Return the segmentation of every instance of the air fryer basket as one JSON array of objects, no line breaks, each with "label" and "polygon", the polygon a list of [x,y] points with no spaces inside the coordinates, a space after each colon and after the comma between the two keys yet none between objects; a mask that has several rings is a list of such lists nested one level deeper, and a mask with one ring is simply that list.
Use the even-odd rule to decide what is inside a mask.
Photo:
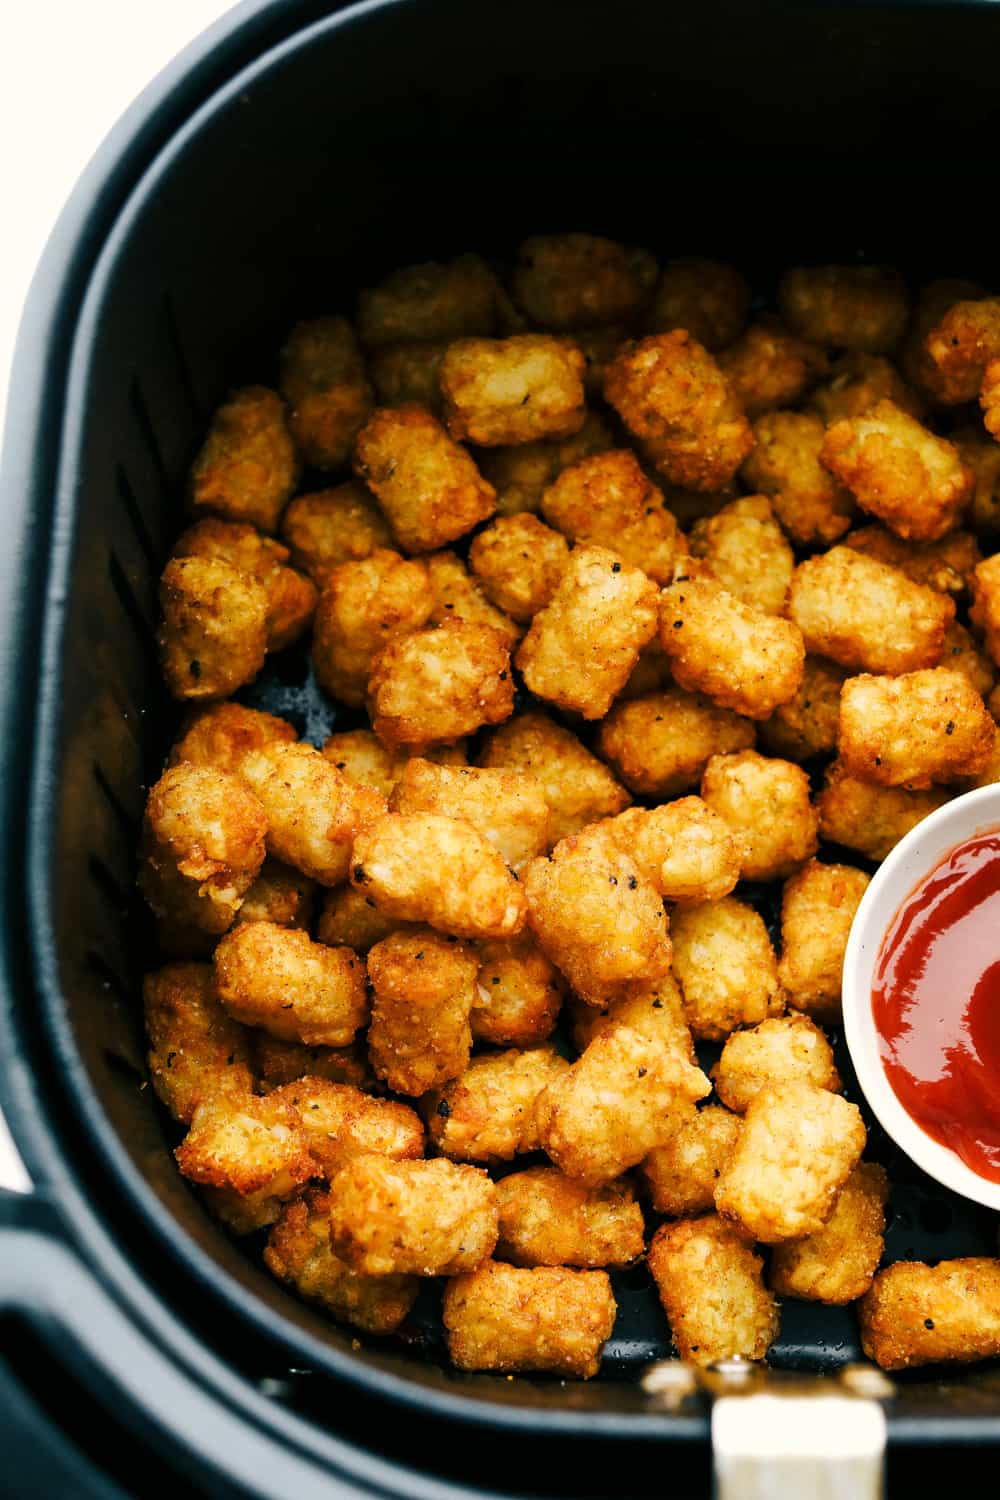
[{"label": "air fryer basket", "polygon": [[[14,406],[4,482],[26,484],[36,534],[16,577],[23,632],[10,676],[9,756],[33,755],[30,803],[9,807],[10,1051],[0,1065],[5,1103],[31,1165],[119,1298],[177,1299],[182,1327],[267,1349],[276,1366],[323,1372],[350,1389],[417,1411],[532,1434],[700,1439],[708,1429],[698,1400],[668,1412],[642,1391],[637,1375],[669,1350],[669,1334],[644,1271],[617,1278],[621,1316],[601,1379],[585,1386],[456,1374],[443,1366],[431,1331],[407,1345],[357,1342],[284,1291],[208,1218],[173,1166],[164,1120],[144,1079],[137,982],[151,955],[149,929],[133,898],[135,838],[145,787],[155,777],[174,715],[159,684],[154,645],[157,576],[182,520],[183,477],[211,409],[233,383],[274,383],[274,351],[296,317],[351,308],[353,292],[399,264],[477,249],[501,258],[529,231],[580,227],[651,245],[662,253],[722,255],[740,265],[765,295],[782,265],[813,260],[886,259],[912,276],[969,274],[995,285],[991,243],[976,212],[994,183],[1000,5],[778,4],[763,9],[716,0],[689,7],[607,0],[389,0],[341,9],[290,2],[245,6],[118,149],[130,167],[92,207],[101,243],[78,244],[48,364],[50,410]],[[888,1410],[894,1439],[986,1439],[1000,1431],[1000,1377],[990,1371],[901,1380]],[[948,1199],[904,1162],[895,1162],[890,1257],[996,1253],[993,1217]],[[853,1313],[786,1302],[774,1365],[828,1373],[859,1356]],[[334,714],[294,650],[271,665],[246,700],[288,715],[311,740],[328,732]]]}]

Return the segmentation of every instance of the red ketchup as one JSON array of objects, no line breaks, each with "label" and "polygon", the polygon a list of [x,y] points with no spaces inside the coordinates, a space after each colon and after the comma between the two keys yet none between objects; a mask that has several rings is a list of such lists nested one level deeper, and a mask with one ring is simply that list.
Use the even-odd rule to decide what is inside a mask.
[{"label": "red ketchup", "polygon": [[883,1066],[896,1095],[912,1118],[933,1138],[952,1149],[978,1176],[1000,1182],[1000,829],[975,836],[958,846],[927,875],[900,906],[883,940],[873,977],[872,1008]]}]

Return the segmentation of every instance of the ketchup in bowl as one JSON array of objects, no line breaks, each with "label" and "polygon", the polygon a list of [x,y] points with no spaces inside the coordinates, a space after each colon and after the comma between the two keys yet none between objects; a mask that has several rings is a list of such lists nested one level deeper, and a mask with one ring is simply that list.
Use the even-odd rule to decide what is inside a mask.
[{"label": "ketchup in bowl", "polygon": [[900,1103],[926,1133],[952,1150],[979,1176],[1000,1183],[1000,829],[979,834],[957,846],[927,875],[900,906],[883,939],[872,979],[872,1009],[883,1068]]}]

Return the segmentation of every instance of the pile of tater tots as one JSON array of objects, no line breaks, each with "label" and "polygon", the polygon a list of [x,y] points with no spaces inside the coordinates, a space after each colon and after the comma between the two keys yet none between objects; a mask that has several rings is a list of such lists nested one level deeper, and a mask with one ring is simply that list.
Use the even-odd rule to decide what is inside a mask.
[{"label": "pile of tater tots", "polygon": [[[161,575],[161,668],[187,715],[145,809],[139,876],[165,962],[144,981],[151,1082],[184,1133],[175,1157],[211,1212],[238,1236],[257,1233],[269,1271],[338,1321],[371,1335],[403,1334],[422,1280],[441,1279],[446,1346],[457,1368],[593,1377],[617,1316],[608,1270],[647,1260],[681,1358],[762,1360],[778,1334],[781,1298],[858,1305],[863,1348],[885,1369],[1000,1353],[1000,1260],[880,1264],[889,1183],[843,1090],[825,1028],[838,1025],[843,949],[870,871],[921,818],[959,791],[999,779],[1000,554],[983,559],[1000,533],[1000,300],[965,280],[909,287],[895,271],[865,264],[787,270],[767,311],[735,268],[711,260],[669,260],[586,233],[530,237],[501,272],[476,255],[401,269],[359,295],[355,320],[325,315],[298,324],[279,353],[276,387],[237,389],[216,412],[190,475],[189,521]],[[314,679],[339,709],[324,745],[235,697],[277,653],[309,632]],[[757,907],[769,886],[782,913],[774,939]]]}]

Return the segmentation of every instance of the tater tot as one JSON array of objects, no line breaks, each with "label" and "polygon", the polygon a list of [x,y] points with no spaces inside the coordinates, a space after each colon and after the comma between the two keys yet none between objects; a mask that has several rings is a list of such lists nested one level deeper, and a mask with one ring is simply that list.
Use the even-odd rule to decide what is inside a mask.
[{"label": "tater tot", "polygon": [[888,1181],[883,1167],[874,1163],[860,1162],[841,1189],[830,1217],[820,1229],[803,1238],[777,1245],[771,1253],[769,1284],[778,1295],[842,1306],[863,1296],[869,1288],[882,1253]]},{"label": "tater tot", "polygon": [[300,872],[274,859],[266,859],[257,877],[247,891],[235,919],[236,924],[259,921],[265,921],[292,928],[308,929],[311,922],[315,896],[315,883]]},{"label": "tater tot", "polygon": [[541,1092],[571,1066],[551,1045],[522,1050],[514,1049],[476,1056],[461,1075],[424,1097],[430,1138],[439,1153],[451,1159],[485,1163],[511,1159],[517,1154],[539,1150],[539,1124],[535,1107]]},{"label": "tater tot", "polygon": [[767,1019],[752,1029],[733,1033],[727,1040],[711,1073],[716,1092],[724,1105],[735,1113],[744,1114],[757,1094],[768,1085],[803,1079],[822,1089],[839,1092],[842,1086],[834,1061],[831,1047],[823,1032],[807,1016],[796,1014]]},{"label": "tater tot", "polygon": [[529,924],[545,954],[557,965],[577,994],[592,1004],[604,1005],[626,985],[634,981],[654,982],[669,972],[671,949],[663,903],[653,886],[641,879],[636,865],[628,855],[574,835],[559,843],[552,857],[533,860],[523,873]]},{"label": "tater tot", "polygon": [[897,569],[915,582],[940,592],[957,596],[966,592],[975,568],[982,558],[978,545],[971,533],[957,530],[947,534],[937,542],[925,543],[906,541],[880,525],[870,525],[850,531],[844,539],[844,545]]},{"label": "tater tot", "polygon": [[642,1212],[630,1183],[624,1179],[591,1189],[550,1166],[537,1166],[505,1176],[497,1185],[500,1232],[495,1257],[523,1267],[565,1265],[581,1268],[624,1266],[637,1259],[644,1251],[644,1228]]},{"label": "tater tot", "polygon": [[538,512],[543,491],[566,466],[593,454],[609,450],[616,446],[615,438],[605,418],[596,412],[589,412],[578,432],[567,438],[559,440],[548,439],[510,447],[486,448],[479,451],[477,461],[482,475],[497,491],[497,513],[501,516]]},{"label": "tater tot", "polygon": [[979,396],[979,402],[984,414],[984,426],[1000,442],[1000,358],[995,358],[990,361],[985,370]]},{"label": "tater tot", "polygon": [[181,733],[171,750],[168,764],[173,765],[186,761],[196,765],[207,766],[238,775],[245,755],[271,744],[296,742],[297,734],[293,726],[284,719],[231,702],[220,702],[195,710],[185,719]]},{"label": "tater tot", "polygon": [[575,1063],[543,1092],[536,1104],[541,1144],[551,1160],[567,1175],[595,1187],[614,1180],[670,1137],[677,1120],[691,1113],[693,1102],[709,1093],[711,1085],[700,1070],[685,1057],[628,1026],[620,1025],[598,1034]]},{"label": "tater tot", "polygon": [[631,801],[630,795],[608,768],[585,748],[572,732],[539,712],[519,714],[490,735],[479,761],[485,767],[506,767],[530,773],[541,785],[550,810],[550,844],[577,832],[589,823],[622,811]]},{"label": "tater tot", "polygon": [[968,1257],[938,1262],[934,1267],[914,1261],[900,1261],[878,1272],[859,1307],[859,1324],[863,1351],[882,1368],[890,1371],[937,1363],[967,1363],[1000,1355],[1000,1260],[986,1257]]},{"label": "tater tot", "polygon": [[738,1231],[713,1214],[661,1226],[654,1236],[648,1252],[648,1260],[679,1356],[703,1367],[733,1357],[762,1361],[779,1330],[778,1304],[764,1285],[761,1259]]},{"label": "tater tot", "polygon": [[923,416],[925,404],[919,394],[908,386],[892,363],[883,356],[854,352],[845,355],[833,365],[830,379],[812,391],[808,405],[827,426],[842,419],[858,417],[885,398],[919,420]]},{"label": "tater tot", "polygon": [[984,698],[988,696],[994,684],[996,674],[993,662],[979,646],[971,633],[955,620],[948,628],[945,638],[945,646],[940,664],[962,673],[966,676],[973,687]]},{"label": "tater tot", "polygon": [[326,1079],[333,1083],[351,1084],[358,1088],[371,1084],[373,1080],[363,1043],[357,1042],[345,1048],[309,1047],[301,1043],[278,1039],[261,1030],[250,1032],[254,1067],[257,1074],[259,1091],[265,1093],[306,1077]]},{"label": "tater tot", "polygon": [[788,702],[779,706],[770,717],[759,726],[760,739],[768,753],[795,761],[805,761],[818,756],[831,754],[835,750],[839,719],[839,697],[847,673],[840,667],[819,657],[806,655],[803,678],[798,693]]},{"label": "tater tot", "polygon": [[349,481],[333,488],[304,494],[293,499],[284,513],[281,530],[283,540],[289,548],[293,565],[307,573],[321,588],[330,570],[345,562],[363,560],[378,548],[392,548],[394,539],[387,522],[365,486],[357,481]]},{"label": "tater tot", "polygon": [[585,364],[583,353],[570,340],[530,332],[503,339],[464,339],[451,343],[442,360],[440,378],[445,426],[454,439],[489,446],[514,445],[546,438],[564,438],[579,430],[585,419],[583,375]]},{"label": "tater tot", "polygon": [[515,872],[547,848],[549,841],[549,810],[541,785],[528,773],[498,768],[446,767],[415,757],[406,763],[389,800],[390,811],[406,814],[431,813],[467,820],[483,834]]},{"label": "tater tot", "polygon": [[473,539],[469,554],[470,566],[487,598],[516,621],[525,623],[549,603],[568,562],[569,548],[564,536],[528,513],[498,517]]},{"label": "tater tot", "polygon": [[876,786],[849,773],[839,759],[828,768],[825,787],[817,799],[820,835],[826,841],[841,844],[877,862],[883,860],[900,839],[923,819],[949,799],[950,792],[936,789],[913,791],[898,787]]},{"label": "tater tot", "polygon": [[441,364],[451,341],[445,340],[426,341],[392,344],[377,348],[371,352],[368,363],[369,372],[378,402],[381,406],[393,406],[417,403],[429,409],[437,416],[441,416],[442,400],[440,385]]},{"label": "tater tot", "polygon": [[732,266],[715,260],[678,258],[665,262],[644,319],[647,332],[660,333],[682,328],[711,352],[715,352],[732,343],[741,332],[745,323],[750,299],[750,290],[743,276]]},{"label": "tater tot", "polygon": [[469,822],[435,813],[390,814],[355,839],[351,872],[351,884],[372,898],[383,914],[405,921],[424,922],[453,936],[475,938],[502,938],[515,936],[524,926],[526,911],[525,892],[492,844]]},{"label": "tater tot", "polygon": [[937,401],[946,405],[956,405],[977,399],[987,366],[1000,356],[1000,297],[960,300],[951,305],[937,324],[926,335],[924,345],[927,357],[924,373]]},{"label": "tater tot", "polygon": [[230,926],[263,863],[267,822],[264,807],[238,777],[215,768],[182,763],[167,770],[151,789],[146,804],[140,846],[139,887],[156,915],[179,919],[206,933],[223,933]]},{"label": "tater tot", "polygon": [[682,992],[686,1017],[696,1039],[721,1041],[739,1026],[752,1026],[784,1010],[784,998],[779,984],[777,961],[764,922],[753,908],[729,897],[674,910],[670,924],[674,952],[674,971]]},{"label": "tater tot", "polygon": [[370,1334],[387,1335],[396,1331],[410,1312],[419,1288],[419,1278],[403,1275],[375,1277],[361,1275],[335,1256],[329,1241],[329,1194],[324,1188],[309,1188],[304,1197],[284,1206],[269,1235],[263,1258],[268,1270],[281,1281],[291,1284],[302,1297],[318,1303],[336,1319]]},{"label": "tater tot", "polygon": [[789,616],[798,625],[810,653],[830,658],[848,669],[900,674],[936,664],[943,654],[946,630],[955,617],[953,599],[908,579],[901,571],[845,546],[837,546],[800,564],[793,575],[788,604]]},{"label": "tater tot", "polygon": [[878,518],[905,540],[936,541],[955,527],[972,494],[974,479],[953,444],[935,435],[892,402],[884,399],[860,416],[835,422],[825,433],[820,456],[823,464],[854,496],[860,506]]},{"label": "tater tot", "polygon": [[358,435],[354,455],[355,474],[367,483],[378,499],[401,546],[406,552],[430,552],[461,536],[494,512],[496,505],[495,489],[482,478],[467,451],[456,443],[428,410],[416,405],[377,409]]},{"label": "tater tot", "polygon": [[188,1134],[174,1153],[183,1176],[203,1187],[209,1208],[238,1234],[251,1233],[276,1221],[283,1203],[317,1172],[297,1111],[284,1102],[248,1094],[239,1098],[221,1097],[206,1099],[196,1107]]},{"label": "tater tot", "polygon": [[288,549],[271,537],[264,536],[248,523],[226,521],[207,516],[187,529],[175,544],[172,555],[176,558],[201,557],[219,559],[253,578],[266,590],[267,602],[267,651],[281,651],[301,635],[311,620],[317,599],[316,588],[308,578],[285,565],[289,556]]},{"label": "tater tot", "polygon": [[[323,756],[352,780],[374,788],[388,798],[413,752],[405,748],[395,750],[387,748],[372,731],[360,729],[335,733],[327,738],[322,748]],[[415,747],[424,759],[441,765],[462,766],[468,764],[464,742],[432,747]]]},{"label": "tater tot", "polygon": [[587,233],[530,236],[518,248],[511,284],[512,297],[533,323],[564,332],[579,326],[628,321],[638,313],[649,298],[657,277],[657,264],[650,252]]},{"label": "tater tot", "polygon": [[828,372],[829,360],[823,349],[798,337],[772,318],[763,318],[750,326],[743,335],[718,354],[718,363],[733,394],[751,420],[770,410],[787,407],[797,401],[811,384]]},{"label": "tater tot", "polygon": [[708,1105],[681,1121],[666,1143],[652,1150],[640,1166],[655,1211],[677,1217],[703,1213],[714,1209],[714,1193],[717,1180],[737,1141],[742,1123],[738,1116],[719,1106]]},{"label": "tater tot", "polygon": [[308,743],[271,745],[245,756],[240,772],[257,796],[267,816],[267,852],[325,886],[334,886],[345,879],[350,862],[352,841],[385,813],[385,801],[375,789],[352,781]]},{"label": "tater tot", "polygon": [[389,549],[379,549],[363,560],[343,563],[328,573],[317,609],[311,655],[319,684],[332,696],[354,708],[363,705],[372,661],[388,642],[423,627],[433,612],[437,597],[425,564],[419,559],[406,559]]},{"label": "tater tot", "polygon": [[692,554],[706,564],[715,580],[733,596],[769,614],[782,614],[795,563],[794,555],[775,518],[769,501],[764,495],[742,497],[721,508],[714,516],[697,521],[691,531],[689,539]]},{"label": "tater tot", "polygon": [[545,1041],[554,1029],[562,1006],[565,986],[560,974],[528,933],[509,941],[482,941],[477,946],[480,965],[476,983],[477,997],[471,1015],[472,1032],[476,1040],[503,1046],[530,1047]]},{"label": "tater tot", "polygon": [[269,603],[267,591],[256,579],[218,558],[188,557],[168,561],[159,584],[159,601],[163,619],[157,636],[162,674],[173,697],[183,700],[203,700],[224,697],[255,678],[264,663],[267,648]]},{"label": "tater tot", "polygon": [[359,952],[367,952],[375,943],[409,925],[379,912],[371,898],[366,896],[362,890],[349,885],[342,885],[325,893],[324,902],[317,928],[317,940],[332,946],[348,946]]},{"label": "tater tot", "polygon": [[674,688],[615,705],[600,725],[597,745],[630,789],[640,795],[667,800],[697,785],[709,759],[715,754],[752,746],[755,740],[755,724],[727,709],[719,708],[706,697]]},{"label": "tater tot", "polygon": [[358,331],[363,344],[373,347],[430,340],[449,340],[469,335],[492,334],[496,324],[499,284],[483,258],[468,252],[447,263],[427,262],[396,269],[375,287],[361,291],[358,300]]},{"label": "tater tot", "polygon": [[292,330],[280,352],[279,388],[288,406],[288,425],[303,463],[323,469],[336,469],[347,463],[355,437],[373,408],[373,393],[353,328],[343,317],[327,316],[299,322]]},{"label": "tater tot", "polygon": [[431,1161],[393,1161],[383,1156],[365,1155],[350,1160],[331,1182],[329,1192],[330,1239],[334,1252],[360,1273],[371,1275],[414,1274],[420,1276],[456,1275],[477,1268],[492,1252],[499,1234],[496,1190],[485,1170],[439,1158]]},{"label": "tater tot", "polygon": [[373,660],[368,683],[368,707],[375,734],[389,746],[449,743],[511,716],[514,694],[509,652],[503,637],[491,627],[462,620],[450,620],[391,641]]},{"label": "tater tot", "polygon": [[979,773],[987,764],[993,749],[994,723],[982,700],[965,675],[942,667],[888,678],[864,674],[848,679],[842,690],[838,739],[841,759],[847,771],[882,786],[908,786],[920,789]]},{"label": "tater tot", "polygon": [[656,632],[656,586],[643,572],[601,547],[582,546],[575,549],[548,606],[537,614],[514,659],[530,691],[588,719],[602,718],[629,677],[642,647]]},{"label": "tater tot", "polygon": [[626,345],[609,366],[605,378],[605,397],[634,436],[644,441],[657,470],[673,484],[700,491],[714,491],[723,487],[733,476],[754,444],[750,426],[718,365],[709,353],[683,329]]},{"label": "tater tot", "polygon": [[856,507],[849,491],[836,481],[820,462],[824,440],[824,425],[820,418],[811,412],[776,410],[761,415],[753,424],[755,444],[742,466],[742,476],[748,486],[769,498],[775,515],[790,538],[800,544],[831,543],[849,529]]},{"label": "tater tot", "polygon": [[451,551],[443,551],[426,557],[427,571],[436,599],[430,615],[430,623],[440,624],[450,620],[461,620],[467,623],[489,626],[500,635],[508,649],[512,649],[521,638],[522,630],[500,609],[490,602],[476,577],[469,572],[461,558]]},{"label": "tater tot", "polygon": [[574,997],[570,1002],[570,1010],[573,1017],[572,1038],[580,1053],[598,1036],[625,1027],[637,1033],[658,1050],[665,1050],[693,1064],[696,1060],[693,1040],[685,1015],[681,992],[672,975],[668,974],[652,985],[638,983],[627,988],[622,996],[611,1001],[606,1010],[601,1011]]},{"label": "tater tot", "polygon": [[709,578],[681,576],[662,591],[660,598],[660,641],[678,685],[688,691],[705,693],[717,705],[754,719],[766,719],[779,705],[793,698],[802,680],[805,652],[798,625],[746,604]]},{"label": "tater tot", "polygon": [[695,902],[722,898],[732,890],[740,877],[741,848],[723,817],[706,805],[700,797],[688,797],[651,809],[631,809],[589,831],[602,833],[635,862],[640,874],[664,899],[673,902]]},{"label": "tater tot", "polygon": [[962,428],[952,434],[951,439],[958,450],[963,462],[973,473],[973,491],[967,522],[975,532],[993,538],[1000,529],[1000,441],[995,441],[979,428]]},{"label": "tater tot", "polygon": [[892,353],[902,337],[909,319],[910,304],[904,281],[896,270],[874,265],[793,267],[782,275],[777,290],[777,305],[783,317],[803,337],[831,347],[880,354]]},{"label": "tater tot", "polygon": [[215,950],[214,967],[217,996],[229,1014],[248,1025],[259,1026],[278,1038],[331,1047],[347,1047],[368,1017],[364,962],[351,950],[313,942],[307,933],[264,922],[241,925],[225,936]]},{"label": "tater tot", "polygon": [[562,1266],[521,1268],[489,1260],[476,1271],[454,1278],[445,1290],[443,1314],[450,1359],[458,1369],[506,1372],[544,1372],[565,1377],[591,1378],[599,1371],[602,1348],[614,1327],[616,1305],[607,1273],[600,1270],[577,1270]]},{"label": "tater tot", "polygon": [[649,480],[630,450],[615,450],[585,459],[564,469],[542,495],[541,510],[545,520],[576,543],[606,548],[662,584],[672,578],[675,561],[686,549],[676,521],[664,504],[662,492]]},{"label": "tater tot", "polygon": [[768,880],[786,877],[813,854],[817,846],[817,815],[811,803],[809,778],[802,768],[789,761],[764,757],[752,749],[713,757],[704,771],[700,793],[707,806],[726,821],[739,847],[743,879]]},{"label": "tater tot", "polygon": [[840,864],[822,864],[813,860],[786,882],[783,893],[781,921],[782,951],[778,974],[791,1008],[824,1019],[835,1020],[839,1017],[843,960],[854,914],[869,883],[869,876],[854,867]]},{"label": "tater tot", "polygon": [[973,601],[970,619],[984,631],[986,649],[995,662],[1000,663],[1000,554],[995,554],[979,564],[974,571],[972,585]]},{"label": "tater tot", "polygon": [[960,301],[975,300],[984,296],[984,289],[975,282],[959,278],[940,278],[921,286],[914,305],[908,330],[898,353],[897,363],[904,377],[922,396],[938,403],[937,388],[939,381],[938,372],[926,349],[926,337],[934,330],[951,307]]},{"label": "tater tot", "polygon": [[298,465],[282,402],[277,393],[262,387],[248,387],[238,391],[216,410],[206,439],[191,469],[190,496],[194,512],[212,512],[232,520],[249,522],[265,532],[275,532],[296,483]]},{"label": "tater tot", "polygon": [[424,927],[392,934],[374,945],[368,955],[368,973],[374,994],[371,1025],[368,1036],[370,1057],[376,1074],[397,1092],[416,1097],[466,1071],[472,1043],[470,1015],[476,996],[477,957],[465,946],[449,942]]},{"label": "tater tot", "polygon": [[144,1019],[149,1043],[147,1058],[150,1077],[156,1094],[177,1121],[189,1124],[198,1105],[207,1098],[236,1097],[251,1093],[253,1084],[248,1033],[226,1013],[215,995],[213,968],[207,963],[172,963],[146,976],[143,982]]},{"label": "tater tot", "polygon": [[754,1238],[768,1244],[801,1237],[819,1230],[831,1215],[837,1195],[859,1161],[867,1136],[858,1106],[808,1081],[800,1079],[766,1086],[755,1095],[746,1112],[742,1133],[716,1187],[716,1205],[721,1214],[742,1224]]},{"label": "tater tot", "polygon": [[270,1098],[287,1103],[297,1111],[311,1151],[323,1176],[329,1180],[354,1156],[374,1153],[395,1160],[419,1159],[424,1155],[424,1130],[421,1120],[413,1109],[399,1101],[372,1097],[356,1087],[315,1077],[306,1076],[271,1091]]}]

